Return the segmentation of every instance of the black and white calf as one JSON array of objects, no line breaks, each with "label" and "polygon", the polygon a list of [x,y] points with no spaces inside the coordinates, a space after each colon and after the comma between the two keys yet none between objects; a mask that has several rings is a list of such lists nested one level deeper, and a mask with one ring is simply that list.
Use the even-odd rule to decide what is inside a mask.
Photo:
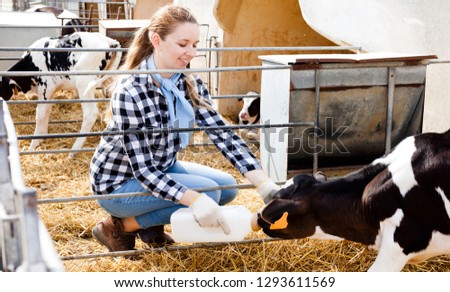
[{"label": "black and white calf", "polygon": [[[114,70],[118,68],[122,53],[118,51],[75,51],[53,52],[32,51],[24,54],[20,60],[7,71],[44,71],[57,72],[61,71],[68,72],[68,75],[50,76],[16,77],[10,77],[2,76],[0,84],[0,95],[4,100],[8,100],[19,91],[26,93],[31,91],[37,94],[39,100],[51,100],[56,90],[76,90],[80,99],[94,99],[95,89],[112,76],[108,75],[70,75],[70,71],[91,70]],[[55,38],[42,38],[34,42],[30,47],[35,48],[97,48],[101,49],[120,48],[120,43],[99,33],[78,32],[73,34]],[[52,104],[38,104],[36,111],[36,122],[35,135],[47,134],[50,115]],[[89,132],[97,119],[99,112],[96,103],[81,103],[83,114],[83,120],[80,132]],[[81,149],[87,137],[81,137],[76,139],[72,149]],[[29,150],[35,150],[41,141],[35,138],[31,143]]]},{"label": "black and white calf", "polygon": [[[378,256],[369,271],[401,271],[405,264],[420,262],[434,256],[450,253],[450,130],[444,133],[426,133],[406,138],[389,154],[375,160],[369,165],[344,177],[326,181],[322,175],[318,178],[310,175],[299,175],[293,178],[292,184],[281,189],[270,203],[260,212],[258,221],[266,234],[272,237],[289,238],[301,238],[344,239],[368,245],[378,250]],[[287,215],[287,226],[282,229],[271,229],[272,224],[284,215]]]},{"label": "black and white calf", "polygon": [[259,123],[260,115],[260,96],[254,96],[259,94],[255,92],[248,92],[247,95],[248,97],[241,98],[238,100],[243,102],[243,103],[241,111],[239,113],[239,123],[244,125],[249,124],[255,124]]},{"label": "black and white calf", "polygon": [[[241,98],[238,100],[242,102],[242,107],[240,111],[238,116],[240,125],[251,125],[260,123],[260,98],[256,92],[251,92],[246,93],[248,97]],[[249,140],[259,140],[259,129],[244,129],[241,134],[245,138]]]}]

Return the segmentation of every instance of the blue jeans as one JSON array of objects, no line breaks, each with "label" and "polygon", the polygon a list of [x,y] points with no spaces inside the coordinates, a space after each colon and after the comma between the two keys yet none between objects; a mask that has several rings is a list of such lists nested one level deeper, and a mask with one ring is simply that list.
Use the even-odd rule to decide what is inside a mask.
[{"label": "blue jeans", "polygon": [[[143,229],[151,227],[170,223],[170,218],[171,214],[180,208],[187,207],[181,204],[159,198],[152,195],[140,196],[98,200],[100,206],[113,216],[121,218],[135,217],[136,221]],[[172,167],[165,171],[174,180],[182,184],[190,189],[210,187],[216,187],[236,184],[234,177],[227,173],[203,165],[182,161],[177,161]],[[226,189],[204,192],[220,205],[224,205],[232,201],[237,195],[238,189]],[[148,190],[144,188],[138,183],[136,179],[131,179],[113,192],[113,194],[123,193],[148,192]]]}]

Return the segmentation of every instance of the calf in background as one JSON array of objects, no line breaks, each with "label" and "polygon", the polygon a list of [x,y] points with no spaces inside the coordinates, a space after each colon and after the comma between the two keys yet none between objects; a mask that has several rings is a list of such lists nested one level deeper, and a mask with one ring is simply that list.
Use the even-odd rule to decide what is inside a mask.
[{"label": "calf in background", "polygon": [[[444,133],[426,133],[408,137],[398,144],[392,152],[376,160],[360,170],[340,178],[327,181],[324,176],[298,175],[291,180],[291,184],[284,187],[275,195],[273,200],[259,213],[259,223],[268,236],[282,238],[297,238],[344,239],[364,244],[379,251],[376,260],[368,271],[401,271],[406,263],[417,263],[434,256],[450,253],[450,130]],[[272,224],[287,216],[287,224],[278,229]]]},{"label": "calf in background", "polygon": [[[238,98],[243,103],[242,108],[238,116],[240,125],[256,125],[260,123],[260,98],[258,93],[251,91],[247,93],[248,97]],[[244,129],[241,131],[241,135],[244,139],[256,141],[259,140],[259,131],[258,127],[253,129]]]},{"label": "calf in background", "polygon": [[[118,68],[122,53],[118,51],[66,51],[62,52],[50,51],[32,51],[24,54],[20,60],[6,71],[26,71],[37,72],[41,71],[60,72],[67,72],[67,75],[50,76],[10,77],[3,76],[0,81],[0,96],[7,100],[20,91],[25,93],[32,92],[37,93],[39,101],[52,99],[54,94],[60,90],[75,90],[80,99],[95,99],[95,89],[113,76],[109,75],[70,75],[70,71],[91,70],[114,70]],[[96,48],[103,49],[120,48],[120,43],[99,33],[78,32],[73,34],[55,38],[42,38],[34,42],[30,47],[35,48]],[[52,104],[42,104],[37,104],[35,135],[48,134],[48,125]],[[81,103],[83,114],[83,119],[80,133],[90,132],[98,116],[99,111],[96,103]],[[78,137],[71,149],[81,149],[87,137]],[[31,152],[40,144],[40,139],[33,139],[29,148]]]}]

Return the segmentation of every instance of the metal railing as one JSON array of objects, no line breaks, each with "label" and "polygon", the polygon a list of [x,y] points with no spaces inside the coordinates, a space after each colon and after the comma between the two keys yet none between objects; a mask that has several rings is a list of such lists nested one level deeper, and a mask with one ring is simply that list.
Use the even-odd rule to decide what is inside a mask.
[{"label": "metal railing", "polygon": [[[255,66],[204,68],[180,70],[148,70],[144,71],[138,70],[88,71],[56,72],[10,72],[6,71],[0,72],[0,76],[42,76],[52,75],[57,76],[64,75],[86,75],[109,74],[113,75],[132,74],[175,73],[174,72],[192,73],[209,72],[232,72],[254,70],[285,70],[291,68],[291,66],[279,65],[281,66]],[[221,52],[224,51],[249,51],[253,50],[260,51],[308,50],[354,50],[359,52],[362,48],[353,46],[347,47],[270,47],[248,48],[206,48],[198,50]],[[190,248],[195,248],[201,246],[210,246],[209,244],[196,245],[179,247],[158,248],[150,250],[144,250],[83,255],[76,255],[61,257],[62,260],[84,259],[86,258],[110,256],[119,256],[147,252],[167,250],[176,250]],[[149,195],[142,193],[127,193],[125,194],[106,196],[98,196],[62,198],[44,199],[37,200],[36,204],[68,203],[82,201],[88,201],[114,198],[119,196],[124,197]],[[231,130],[243,129],[281,127],[317,127],[317,120],[313,121],[309,121],[283,124],[237,125],[231,125],[223,127],[213,127],[219,129],[233,129]],[[23,135],[16,137],[16,140],[35,139],[70,138],[83,136],[98,137],[113,134],[109,132],[92,132],[88,133],[65,133],[41,135]],[[99,99],[97,100],[76,100],[18,101],[16,100],[8,101],[7,104],[28,104],[51,103],[102,102],[108,102],[110,99]],[[70,149],[50,150],[23,152],[19,154],[59,153],[63,152],[66,153],[92,151],[92,148],[74,150]],[[253,188],[253,185],[245,184],[224,186],[215,189],[220,189],[231,188],[238,189]],[[222,96],[214,96],[211,98],[222,99],[243,97],[247,95],[226,95]],[[270,241],[278,239],[259,239],[255,240],[247,240],[235,243],[250,243]],[[190,128],[192,129],[171,129],[171,131],[205,131],[207,128]],[[212,188],[198,189],[198,191],[205,191],[212,190]],[[14,48],[18,50],[26,51],[30,48]],[[151,129],[151,131],[163,131],[168,129]],[[13,48],[0,48],[0,51],[5,50],[10,50]],[[190,146],[202,146],[205,144],[194,144]],[[58,51],[69,50],[67,49],[52,49]],[[228,243],[216,244],[211,246],[224,245]],[[49,49],[32,49],[35,50],[51,50]],[[20,246],[18,246],[16,253],[20,250]],[[9,220],[15,220],[12,216]],[[79,49],[84,51],[90,49]],[[59,267],[55,263],[54,267]],[[282,184],[285,182],[276,182]]]},{"label": "metal railing", "polygon": [[44,225],[39,218],[37,211],[37,199],[35,191],[26,187],[23,182],[18,148],[18,144],[13,123],[6,103],[0,99],[0,164],[4,167],[0,174],[0,267],[1,271],[29,271],[33,272],[54,271],[63,271],[64,269],[58,255],[55,250],[51,239]]}]

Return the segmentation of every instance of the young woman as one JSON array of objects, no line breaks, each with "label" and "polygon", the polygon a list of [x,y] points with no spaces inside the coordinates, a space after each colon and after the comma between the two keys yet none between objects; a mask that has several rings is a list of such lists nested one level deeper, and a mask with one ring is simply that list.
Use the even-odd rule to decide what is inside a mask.
[{"label": "young woman", "polygon": [[[220,227],[228,234],[229,229],[221,214],[219,206],[229,203],[237,196],[237,189],[227,189],[198,193],[192,189],[207,187],[217,187],[236,184],[235,179],[229,174],[203,165],[177,160],[176,153],[188,144],[190,133],[171,131],[169,129],[190,127],[195,123],[202,127],[227,125],[212,105],[208,91],[199,77],[177,73],[158,74],[135,74],[120,78],[111,101],[112,117],[107,129],[111,131],[127,131],[120,135],[109,135],[102,138],[92,159],[90,171],[91,186],[94,193],[101,195],[144,192],[150,195],[99,200],[99,205],[111,215],[93,228],[93,236],[111,251],[118,251],[134,249],[136,236],[149,245],[160,245],[173,243],[170,235],[164,232],[164,224],[169,224],[171,214],[181,207],[190,207],[196,219],[201,227]],[[150,20],[150,24],[137,32],[127,54],[123,69],[185,69],[195,55],[200,33],[198,23],[189,10],[180,6],[170,5],[159,9]],[[205,131],[224,156],[248,179],[255,185],[262,198],[267,200],[279,187],[268,178],[246,144],[231,130],[212,130]],[[150,132],[153,129],[165,129],[170,131]]]}]

